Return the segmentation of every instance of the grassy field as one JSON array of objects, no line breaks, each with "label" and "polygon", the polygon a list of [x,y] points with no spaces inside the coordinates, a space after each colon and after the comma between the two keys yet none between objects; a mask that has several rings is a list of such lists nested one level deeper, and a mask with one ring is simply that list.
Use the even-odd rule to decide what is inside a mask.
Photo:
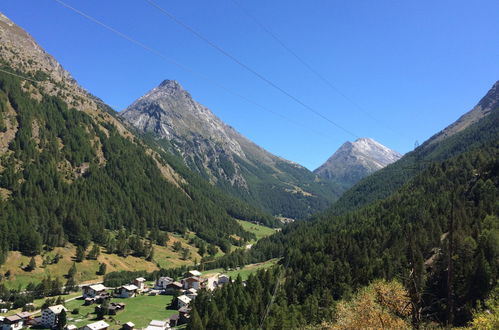
[{"label": "grassy field", "polygon": [[[144,295],[126,299],[113,298],[111,302],[121,302],[126,304],[125,309],[112,316],[106,316],[105,321],[111,325],[110,329],[120,329],[122,324],[130,321],[134,323],[137,328],[142,328],[147,326],[151,320],[163,320],[178,312],[174,310],[167,310],[166,307],[171,303],[173,296],[164,295],[152,296],[148,296]],[[97,321],[94,313],[95,305],[83,306],[83,300],[76,300],[65,303],[68,310],[68,324],[74,324],[79,327]],[[74,315],[70,312],[77,308],[79,313]]]},{"label": "grassy field", "polygon": [[[193,264],[194,259],[200,260],[201,258],[195,247],[189,245],[187,240],[174,234],[170,234],[170,240],[166,247],[155,245],[154,250],[155,253],[153,262],[146,261],[145,259],[131,256],[123,257],[113,254],[101,253],[97,260],[85,260],[80,263],[76,263],[77,270],[76,279],[78,283],[94,282],[102,280],[102,276],[95,275],[101,262],[107,264],[107,273],[118,270],[127,270],[140,271],[138,270],[153,271],[159,269],[158,265],[163,268],[174,268],[183,265],[188,265]],[[9,252],[6,262],[0,266],[0,274],[4,274],[10,270],[11,277],[2,281],[8,288],[14,288],[25,287],[28,283],[33,282],[38,283],[44,278],[49,276],[60,278],[64,283],[66,280],[63,276],[67,274],[74,261],[73,259],[76,253],[76,247],[68,243],[66,247],[58,247],[51,251],[35,257],[37,266],[35,270],[27,272],[22,269],[30,262],[31,257],[24,256],[19,252],[15,251]],[[182,260],[180,252],[173,251],[172,246],[175,241],[180,241],[183,247],[188,248],[191,252],[191,258],[186,260]],[[52,264],[42,268],[41,266],[44,258],[48,256],[51,258],[57,254],[61,255],[62,257],[57,264]]]},{"label": "grassy field", "polygon": [[246,280],[250,274],[254,273],[261,269],[265,269],[276,265],[279,259],[275,258],[277,259],[272,259],[265,262],[247,265],[239,269],[227,271],[224,271],[224,269],[220,268],[215,269],[206,271],[201,273],[205,276],[218,273],[222,273],[226,274],[234,279],[239,275],[241,276],[242,280]]},{"label": "grassy field", "polygon": [[[247,221],[237,220],[240,225],[247,231],[255,234],[256,236],[256,241],[257,241],[265,237],[272,235],[275,231],[274,229],[264,226],[252,223]],[[255,240],[254,242],[251,243],[255,243]]]}]

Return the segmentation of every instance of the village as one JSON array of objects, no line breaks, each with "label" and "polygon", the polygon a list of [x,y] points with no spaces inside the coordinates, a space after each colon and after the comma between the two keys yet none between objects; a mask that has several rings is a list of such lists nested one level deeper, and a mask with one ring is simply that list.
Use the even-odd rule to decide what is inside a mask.
[{"label": "village", "polygon": [[[143,277],[136,278],[130,283],[114,288],[109,288],[100,283],[81,286],[81,295],[68,300],[63,304],[59,304],[30,312],[24,311],[8,316],[0,316],[0,330],[18,330],[23,328],[42,329],[93,330],[121,329],[126,330],[140,329],[153,330],[163,330],[177,328],[183,328],[190,318],[190,303],[196,298],[200,289],[213,290],[228,283],[231,279],[228,274],[212,273],[204,275],[196,270],[190,270],[185,273],[179,281],[169,277],[159,277],[153,282],[149,282]],[[119,315],[125,315],[125,310],[133,304],[134,298],[143,308],[154,301],[164,304],[153,314],[159,319],[150,319],[147,325],[134,324],[131,320],[122,320]],[[134,310],[133,314],[141,312],[138,310]],[[157,298],[167,298],[161,300]],[[82,315],[82,310],[86,311]]]}]

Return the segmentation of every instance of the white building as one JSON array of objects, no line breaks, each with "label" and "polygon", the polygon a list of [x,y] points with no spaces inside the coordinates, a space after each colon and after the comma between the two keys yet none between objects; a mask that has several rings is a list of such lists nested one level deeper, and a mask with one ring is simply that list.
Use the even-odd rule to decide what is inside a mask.
[{"label": "white building", "polygon": [[124,285],[118,288],[115,293],[115,296],[121,298],[128,298],[135,297],[139,289],[136,285],[132,284],[128,285]]},{"label": "white building", "polygon": [[201,272],[200,272],[196,270],[191,270],[187,272],[184,275],[184,277],[200,277],[202,275]]},{"label": "white building", "polygon": [[43,310],[40,323],[43,327],[47,328],[51,328],[56,326],[60,313],[64,310],[67,313],[67,309],[62,305],[57,305],[55,306],[51,306]]},{"label": "white building", "polygon": [[177,297],[177,308],[187,307],[191,301],[191,300],[192,299],[185,295],[182,295]]},{"label": "white building", "polygon": [[166,289],[167,285],[173,282],[173,279],[169,277],[161,277],[156,280],[155,288],[158,289]]},{"label": "white building", "polygon": [[169,322],[165,320],[161,321],[162,320],[152,320],[149,325],[144,329],[149,330],[163,330],[170,329]]},{"label": "white building", "polygon": [[137,286],[139,291],[143,291],[145,289],[145,285],[146,279],[142,277],[138,277],[140,278],[136,278],[133,282],[133,285]]},{"label": "white building", "polygon": [[110,326],[104,321],[99,321],[89,324],[88,324],[82,329],[85,330],[105,330]]},{"label": "white building", "polygon": [[104,293],[106,293],[107,288],[104,285],[100,284],[96,284],[92,285],[87,285],[82,287],[82,291],[83,298],[93,298],[100,295]]}]

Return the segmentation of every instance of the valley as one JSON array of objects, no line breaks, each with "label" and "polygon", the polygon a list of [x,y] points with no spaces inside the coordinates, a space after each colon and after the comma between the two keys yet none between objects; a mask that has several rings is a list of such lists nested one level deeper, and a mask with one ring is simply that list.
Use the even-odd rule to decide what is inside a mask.
[{"label": "valley", "polygon": [[[496,329],[499,325],[499,83],[495,82],[476,105],[404,155],[368,137],[345,140],[335,152],[329,144],[321,146],[330,156],[313,170],[265,150],[201,103],[176,80],[169,79],[141,89],[148,90],[119,113],[83,87],[29,33],[0,12],[0,329],[5,330],[36,329],[77,330],[156,330],[179,329],[197,330],[310,329]],[[246,65],[256,76],[333,126],[349,131]],[[148,46],[75,10],[80,15],[143,48]],[[318,87],[296,81],[312,98]],[[377,127],[358,123],[358,128],[373,133]],[[285,105],[286,116],[297,115],[292,107]],[[109,93],[127,94],[109,85]],[[348,103],[355,103],[342,93],[337,93]],[[224,109],[223,101],[211,102]],[[317,150],[310,143],[308,153]],[[76,9],[58,0],[67,9]],[[163,54],[150,48],[150,53]]]}]

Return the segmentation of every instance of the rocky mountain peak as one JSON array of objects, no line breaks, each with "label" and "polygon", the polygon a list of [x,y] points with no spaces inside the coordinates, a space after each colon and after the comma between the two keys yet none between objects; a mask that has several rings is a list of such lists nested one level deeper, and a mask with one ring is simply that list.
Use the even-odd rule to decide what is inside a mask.
[{"label": "rocky mountain peak", "polygon": [[336,181],[347,186],[351,186],[364,177],[394,162],[399,159],[401,155],[371,138],[360,138],[353,142],[347,141],[322,165],[313,172],[323,178]]}]

